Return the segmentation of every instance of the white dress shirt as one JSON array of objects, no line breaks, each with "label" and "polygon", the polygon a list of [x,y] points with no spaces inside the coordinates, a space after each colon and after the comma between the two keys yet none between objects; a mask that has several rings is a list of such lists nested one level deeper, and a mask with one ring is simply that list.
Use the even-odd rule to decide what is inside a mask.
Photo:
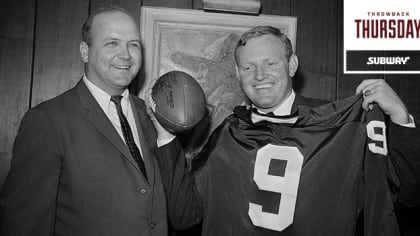
[{"label": "white dress shirt", "polygon": [[[292,106],[294,102],[296,96],[294,90],[292,90],[291,93],[283,103],[277,108],[273,111],[274,115],[279,116],[286,116],[291,114]],[[252,105],[255,109],[256,108],[259,113],[265,114],[268,112],[264,112],[257,108],[256,106]]]},{"label": "white dress shirt", "polygon": [[[112,96],[107,93],[88,80],[84,74],[83,81],[97,102],[120,136],[125,144],[125,141],[116,107],[115,103],[110,100]],[[135,143],[137,146],[142,155],[141,147],[137,130],[137,128],[132,109],[129,97],[129,92],[127,88],[121,95],[122,96],[121,103],[123,113],[127,119],[131,129]]]}]

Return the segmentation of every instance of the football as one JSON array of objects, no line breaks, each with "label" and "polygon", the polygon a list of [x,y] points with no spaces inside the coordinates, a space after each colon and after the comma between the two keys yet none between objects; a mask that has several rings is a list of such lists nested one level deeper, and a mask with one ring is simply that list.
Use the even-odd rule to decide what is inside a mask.
[{"label": "football", "polygon": [[171,71],[159,77],[159,78],[152,88],[150,99],[152,109],[158,121],[164,128],[170,132],[175,133],[183,132],[192,128],[204,117],[206,109],[206,100],[205,95],[200,85],[193,77],[186,73],[181,71]]}]

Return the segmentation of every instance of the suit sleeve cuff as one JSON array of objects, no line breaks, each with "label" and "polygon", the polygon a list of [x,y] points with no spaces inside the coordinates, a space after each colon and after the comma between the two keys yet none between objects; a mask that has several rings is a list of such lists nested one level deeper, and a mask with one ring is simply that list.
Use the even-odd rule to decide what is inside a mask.
[{"label": "suit sleeve cuff", "polygon": [[403,123],[391,121],[394,123],[401,126],[409,128],[416,128],[416,127],[413,116],[410,113],[409,116],[409,122],[407,123]]},{"label": "suit sleeve cuff", "polygon": [[171,142],[175,139],[176,136],[172,135],[171,137],[164,139],[157,139],[157,146],[158,148],[163,146]]}]

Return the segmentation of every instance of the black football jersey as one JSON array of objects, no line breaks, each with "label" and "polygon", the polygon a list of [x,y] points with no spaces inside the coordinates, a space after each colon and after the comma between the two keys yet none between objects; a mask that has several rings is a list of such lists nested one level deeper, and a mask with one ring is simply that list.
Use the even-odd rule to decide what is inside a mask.
[{"label": "black football jersey", "polygon": [[361,219],[365,235],[391,235],[398,234],[398,229],[393,211],[392,186],[397,184],[396,174],[389,160],[384,117],[379,107],[367,113],[361,108],[362,96],[355,96],[347,99],[313,108],[303,106],[299,107],[296,114],[280,117],[257,114],[247,107],[237,107],[234,111],[212,135],[206,148],[193,164],[193,168],[198,189],[204,201],[203,235],[241,235],[266,235],[289,236],[325,235],[355,235],[357,219]]}]

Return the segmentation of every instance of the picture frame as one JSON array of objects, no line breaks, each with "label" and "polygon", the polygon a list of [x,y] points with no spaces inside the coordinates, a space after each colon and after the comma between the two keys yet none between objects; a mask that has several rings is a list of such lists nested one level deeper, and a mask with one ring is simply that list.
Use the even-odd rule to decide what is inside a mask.
[{"label": "picture frame", "polygon": [[[241,89],[237,78],[234,57],[234,50],[241,34],[252,27],[260,25],[270,25],[278,28],[290,38],[294,51],[296,47],[297,18],[291,16],[257,15],[244,15],[221,12],[208,12],[201,10],[167,8],[157,7],[149,7],[143,6],[141,10],[140,27],[141,40],[143,45],[143,67],[145,79],[144,84],[147,85],[152,79],[156,79],[169,71],[178,70],[188,73],[199,82],[206,96],[208,107],[207,128],[197,128],[193,134],[187,134],[191,139],[199,143],[205,142],[209,134],[232,112],[234,107],[245,102],[246,98]],[[144,97],[144,85],[140,93],[140,97]]]}]

